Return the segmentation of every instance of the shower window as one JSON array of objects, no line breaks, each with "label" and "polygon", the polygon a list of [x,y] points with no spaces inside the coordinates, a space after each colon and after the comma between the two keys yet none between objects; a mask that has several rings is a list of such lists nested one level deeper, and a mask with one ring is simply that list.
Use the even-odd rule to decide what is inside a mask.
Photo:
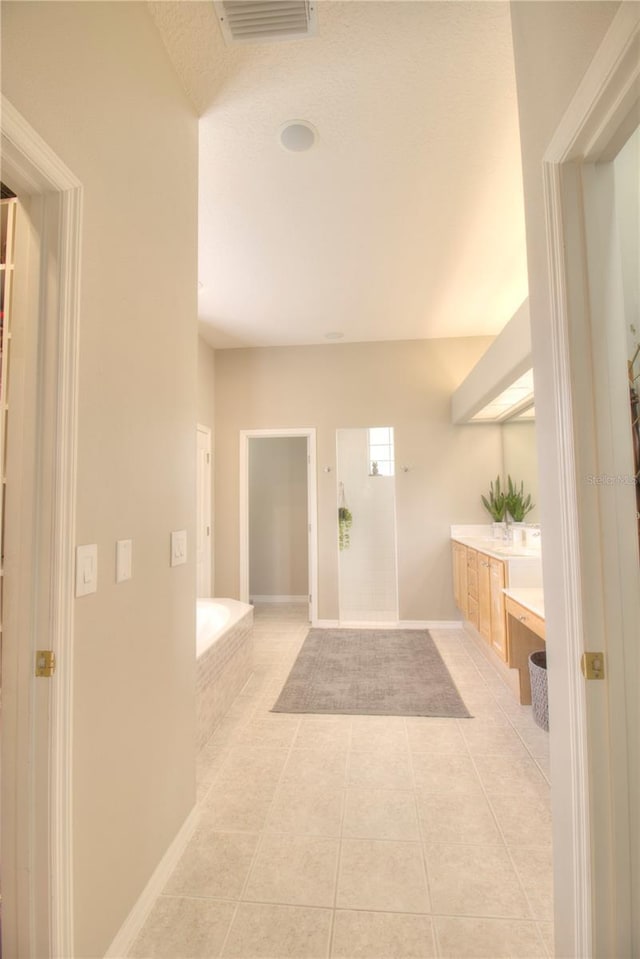
[{"label": "shower window", "polygon": [[369,475],[394,476],[394,452],[393,427],[368,428]]}]

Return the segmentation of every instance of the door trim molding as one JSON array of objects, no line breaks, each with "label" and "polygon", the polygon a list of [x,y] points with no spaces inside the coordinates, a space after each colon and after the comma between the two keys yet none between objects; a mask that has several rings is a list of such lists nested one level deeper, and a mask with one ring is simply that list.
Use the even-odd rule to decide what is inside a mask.
[{"label": "door trim molding", "polygon": [[317,623],[318,609],[318,566],[316,432],[316,428],[286,428],[274,429],[241,430],[239,440],[239,516],[240,600],[249,603],[249,442],[250,438],[275,438],[298,437],[307,439],[307,505],[309,529],[309,584],[311,593],[310,610],[310,620],[313,626]]},{"label": "door trim molding", "polygon": [[[208,444],[209,466],[209,496],[208,515],[209,537],[208,560],[208,587],[206,593],[207,597],[211,596],[213,592],[212,584],[214,583],[213,548],[214,539],[213,530],[214,502],[213,469],[212,459],[213,455],[212,444],[212,432],[211,428],[198,422],[196,428],[196,433],[203,433],[207,438]],[[196,579],[199,583],[199,578],[197,558],[197,540],[196,542]],[[195,519],[199,522],[198,514]]]},{"label": "door trim molding", "polygon": [[[50,767],[51,956],[70,958],[74,955],[73,932],[73,804],[72,779],[73,731],[74,558],[77,463],[77,429],[81,248],[83,185],[3,94],[2,99],[2,156],[4,176],[31,194],[56,193],[59,201],[59,254],[56,284],[57,347],[55,380],[45,401],[55,412],[56,446],[53,487],[50,491],[52,510],[52,564],[50,586],[53,615],[48,625],[48,635],[38,640],[56,652],[57,670],[51,686]],[[43,446],[42,433],[36,437],[37,447]],[[32,671],[32,686],[36,681]]]},{"label": "door trim molding", "polygon": [[[558,499],[563,523],[560,533],[562,566],[565,588],[563,621],[555,623],[563,635],[563,648],[556,651],[567,679],[569,727],[566,732],[572,793],[570,817],[565,816],[563,839],[564,879],[571,879],[573,906],[573,954],[584,956],[620,954],[614,946],[631,937],[631,917],[623,896],[614,920],[611,904],[593,895],[593,877],[615,895],[616,853],[629,839],[628,824],[613,824],[611,782],[602,768],[594,770],[600,761],[591,738],[607,737],[608,706],[600,691],[587,690],[578,668],[583,650],[598,647],[598,632],[606,610],[602,598],[582,585],[590,582],[594,562],[580,542],[599,543],[603,534],[597,515],[586,520],[578,483],[584,472],[584,449],[593,444],[590,422],[583,419],[577,428],[573,408],[589,409],[591,390],[589,312],[581,169],[583,164],[612,159],[640,120],[640,4],[622,4],[557,128],[543,158],[543,170],[550,290]],[[598,820],[609,817],[608,835],[595,835],[589,812],[594,802],[599,807]],[[617,696],[610,670],[608,681],[610,698]],[[626,768],[617,773],[626,780]]]}]

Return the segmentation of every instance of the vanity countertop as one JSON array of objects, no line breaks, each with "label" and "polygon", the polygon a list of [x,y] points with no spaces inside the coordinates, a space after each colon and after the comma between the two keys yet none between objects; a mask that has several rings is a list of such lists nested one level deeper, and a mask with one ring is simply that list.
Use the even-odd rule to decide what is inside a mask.
[{"label": "vanity countertop", "polygon": [[544,597],[542,588],[524,587],[511,587],[504,589],[504,594],[515,602],[536,615],[544,620]]},{"label": "vanity countertop", "polygon": [[520,545],[515,545],[495,539],[463,536],[453,534],[451,538],[455,541],[460,543],[470,548],[477,550],[497,559],[528,558],[541,558],[541,552],[539,548],[527,547]]}]

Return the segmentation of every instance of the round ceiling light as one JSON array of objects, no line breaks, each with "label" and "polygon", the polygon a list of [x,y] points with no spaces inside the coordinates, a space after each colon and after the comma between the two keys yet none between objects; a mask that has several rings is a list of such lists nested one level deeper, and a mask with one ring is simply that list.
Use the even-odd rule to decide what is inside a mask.
[{"label": "round ceiling light", "polygon": [[280,129],[280,142],[283,148],[291,152],[304,152],[309,150],[314,146],[318,136],[317,131],[311,123],[303,120],[291,120],[284,123]]},{"label": "round ceiling light", "polygon": [[339,331],[332,331],[324,334],[324,338],[328,340],[338,340],[344,338],[344,333]]}]

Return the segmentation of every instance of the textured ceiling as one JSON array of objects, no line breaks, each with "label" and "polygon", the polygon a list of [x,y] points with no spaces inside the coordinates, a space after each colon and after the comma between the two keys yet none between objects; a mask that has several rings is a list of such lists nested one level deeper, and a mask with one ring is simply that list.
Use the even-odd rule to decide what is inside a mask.
[{"label": "textured ceiling", "polygon": [[[211,3],[163,0],[148,6],[184,86],[200,114],[199,300],[201,332],[215,347],[319,343],[330,330],[344,332],[344,342],[496,334],[528,295],[518,120],[508,2],[319,1],[317,36],[311,39],[225,47]],[[295,117],[312,122],[320,134],[317,146],[309,153],[286,153],[277,141],[281,124]]]}]

